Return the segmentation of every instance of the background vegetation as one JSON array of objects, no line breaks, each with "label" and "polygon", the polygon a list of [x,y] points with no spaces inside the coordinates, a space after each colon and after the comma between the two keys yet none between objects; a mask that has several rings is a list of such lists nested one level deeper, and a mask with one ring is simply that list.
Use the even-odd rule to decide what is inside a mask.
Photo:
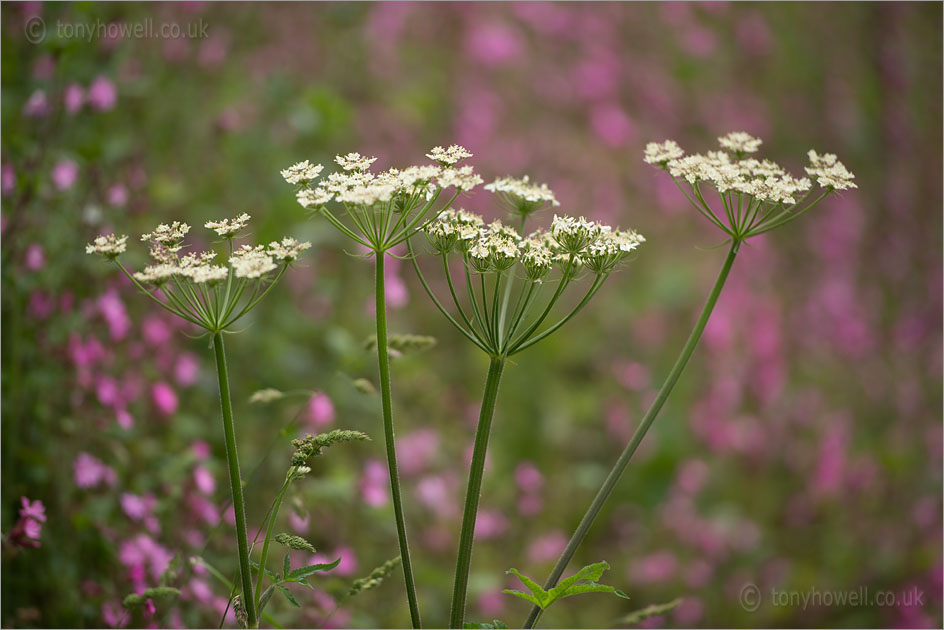
[{"label": "background vegetation", "polygon": [[[418,163],[433,144],[463,143],[483,177],[528,173],[555,189],[564,210],[635,228],[648,237],[635,262],[612,280],[572,325],[510,364],[499,401],[472,570],[469,617],[521,623],[527,604],[503,594],[510,565],[543,579],[679,350],[723,257],[716,232],[690,208],[665,176],[641,163],[645,142],[674,138],[690,151],[706,151],[726,131],[743,129],[766,139],[762,153],[800,172],[807,148],[835,152],[856,175],[859,189],[830,201],[787,229],[753,240],[740,256],[701,347],[579,556],[580,565],[605,559],[614,567],[607,580],[630,594],[630,602],[597,594],[565,601],[542,618],[544,627],[606,627],[632,609],[682,596],[684,603],[649,626],[939,626],[942,621],[941,5],[933,3],[477,4],[2,4],[2,566],[3,627],[93,627],[124,624],[119,602],[132,589],[155,584],[171,558],[201,555],[230,575],[235,569],[216,388],[208,345],[156,311],[109,267],[83,253],[84,244],[102,230],[137,235],[176,217],[193,224],[248,211],[259,242],[285,233],[315,242],[304,264],[253,315],[248,331],[227,343],[251,526],[259,524],[282,479],[296,431],[338,427],[365,430],[375,441],[332,451],[294,492],[282,528],[305,536],[342,565],[298,595],[301,613],[279,601],[270,611],[286,627],[402,626],[409,621],[401,581],[396,579],[335,609],[336,592],[397,553],[384,469],[378,399],[355,383],[375,380],[375,363],[362,344],[372,331],[370,262],[343,253],[344,244],[328,225],[307,219],[277,171],[303,158],[323,162],[351,150],[379,156],[378,166]],[[438,346],[394,362],[395,407],[420,600],[431,626],[445,622],[468,454],[487,361],[432,309],[408,266],[400,265],[389,278],[392,332],[434,335]],[[154,627],[215,627],[226,604],[227,589],[184,562],[178,577],[182,601],[148,620]],[[861,589],[901,593],[898,605],[774,605],[770,589],[799,592]],[[44,502],[47,517],[38,549],[16,544],[22,496]],[[108,26],[149,23],[206,38],[109,37]],[[318,392],[250,406],[249,394],[264,387]],[[757,611],[744,610],[738,594],[754,583],[765,597]],[[488,192],[463,199],[469,209],[496,215]],[[62,25],[92,29],[92,38],[70,37]]]}]

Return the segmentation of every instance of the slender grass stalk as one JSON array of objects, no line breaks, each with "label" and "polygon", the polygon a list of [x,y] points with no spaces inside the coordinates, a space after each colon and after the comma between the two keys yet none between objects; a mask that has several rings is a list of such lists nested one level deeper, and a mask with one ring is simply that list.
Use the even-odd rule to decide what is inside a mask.
[{"label": "slender grass stalk", "polygon": [[252,590],[245,506],[237,451],[235,431],[230,394],[226,361],[222,332],[217,332],[212,335],[218,375],[226,452],[236,524],[238,553],[242,591],[242,602],[247,614],[247,621],[250,628],[258,627]]},{"label": "slender grass stalk", "polygon": [[384,260],[387,252],[375,251],[375,295],[378,363],[379,367],[386,454],[389,472],[392,499],[396,523],[399,547],[413,628],[422,628],[404,519],[395,446],[395,437],[393,423],[386,318]]},{"label": "slender grass stalk", "polygon": [[505,363],[505,357],[492,355],[490,362],[475,439],[466,496],[455,576],[454,589],[450,619],[450,628],[462,628],[463,624],[476,518],[486,457],[490,429],[497,399],[501,377]]},{"label": "slender grass stalk", "polygon": [[[610,494],[618,482],[633,455],[666,401],[690,358],[703,332],[728,276],[742,241],[734,239],[724,263],[693,330],[658,394],[626,447],[606,478],[556,564],[544,586],[547,591],[554,587],[586,535]],[[541,612],[539,607],[533,606],[523,628],[533,628]]]}]

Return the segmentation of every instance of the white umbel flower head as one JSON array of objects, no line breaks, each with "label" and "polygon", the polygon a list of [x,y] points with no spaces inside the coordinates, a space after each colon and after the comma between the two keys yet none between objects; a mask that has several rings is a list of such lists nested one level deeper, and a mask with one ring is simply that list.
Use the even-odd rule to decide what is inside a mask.
[{"label": "white umbel flower head", "polygon": [[555,215],[552,223],[551,234],[554,240],[563,251],[574,256],[581,254],[599,235],[601,228],[598,224],[583,217],[577,218],[570,216],[561,216]]},{"label": "white umbel flower head", "polygon": [[608,226],[600,226],[599,235],[587,248],[581,258],[582,262],[587,268],[596,273],[607,273],[616,268],[619,263],[642,243],[646,240],[634,230],[621,231],[613,230]]},{"label": "white umbel flower head", "polygon": [[463,147],[454,144],[446,148],[439,146],[434,147],[427,155],[427,157],[443,166],[449,166],[454,165],[463,160],[472,157],[472,153]]},{"label": "white umbel flower head", "polygon": [[269,244],[267,253],[278,261],[289,262],[296,260],[300,253],[310,248],[311,242],[300,242],[293,238],[289,237],[285,237],[280,241],[274,241]]},{"label": "white umbel flower head", "polygon": [[518,243],[521,239],[514,230],[505,226],[499,221],[495,221],[484,229],[480,229],[478,239],[473,242],[468,251],[469,260],[474,269],[479,272],[504,271],[515,265],[518,260],[519,250]]},{"label": "white umbel flower head", "polygon": [[200,253],[191,253],[184,256],[178,261],[176,259],[164,260],[164,262],[175,262],[186,276],[189,270],[198,267],[208,265],[216,258],[217,253],[213,251],[205,251]]},{"label": "white umbel flower head", "polygon": [[456,246],[459,236],[460,226],[456,219],[456,212],[452,210],[447,210],[440,215],[437,219],[428,223],[424,228],[424,233],[435,251],[440,254],[445,254],[451,252]]},{"label": "white umbel flower head", "polygon": [[335,195],[320,187],[315,189],[305,188],[299,190],[296,197],[299,204],[304,208],[325,206]]},{"label": "white umbel flower head", "polygon": [[472,166],[468,165],[455,168],[448,168],[441,171],[438,182],[441,188],[454,188],[461,192],[467,192],[471,190],[476,186],[483,183],[483,179],[479,175],[475,173]]},{"label": "white umbel flower head", "polygon": [[197,284],[204,283],[212,285],[216,284],[226,279],[229,272],[227,268],[219,265],[200,265],[191,269],[188,274],[191,281]]},{"label": "white umbel flower head", "polygon": [[255,247],[244,245],[231,256],[229,263],[233,268],[236,277],[253,279],[260,278],[269,272],[275,270],[278,266],[273,260],[271,256],[265,251],[265,247],[260,245]]},{"label": "white umbel flower head", "polygon": [[820,186],[837,190],[844,190],[857,187],[853,180],[856,176],[851,172],[838,160],[836,155],[827,153],[820,155],[811,149],[808,153],[811,166],[804,168],[811,177],[815,177]]},{"label": "white umbel flower head", "polygon": [[232,238],[245,227],[251,218],[248,213],[243,213],[233,219],[224,219],[220,221],[207,221],[203,227],[214,230],[220,236],[226,238]]},{"label": "white umbel flower head", "polygon": [[727,135],[717,138],[721,147],[740,155],[756,152],[762,143],[761,139],[754,137],[742,131],[728,133]]},{"label": "white umbel flower head", "polygon": [[323,165],[319,164],[313,165],[307,160],[297,163],[285,170],[281,170],[281,174],[285,181],[291,184],[306,184],[319,176],[323,169]]},{"label": "white umbel flower head", "polygon": [[665,166],[668,162],[682,157],[685,153],[678,144],[672,140],[666,140],[662,143],[651,142],[646,145],[644,160],[647,163],[661,166]]},{"label": "white umbel flower head", "polygon": [[126,245],[128,237],[126,235],[118,236],[114,234],[97,236],[92,243],[86,245],[86,254],[100,254],[108,258],[114,259],[126,251]]},{"label": "white umbel flower head", "polygon": [[170,224],[161,224],[153,231],[141,236],[141,242],[150,242],[168,246],[177,244],[183,239],[190,230],[190,226],[186,223],[175,221]]},{"label": "white umbel flower head", "polygon": [[133,276],[138,282],[160,286],[174,276],[181,273],[180,267],[174,264],[162,263],[146,266],[142,271],[134,273]]},{"label": "white umbel flower head", "polygon": [[335,161],[343,170],[347,171],[366,172],[377,158],[362,156],[358,153],[352,152],[344,156],[336,156]]},{"label": "white umbel flower head", "polygon": [[547,205],[556,206],[560,205],[551,189],[545,183],[539,184],[533,183],[527,175],[519,179],[511,177],[498,178],[484,187],[488,191],[498,194],[511,209],[515,213],[522,216],[526,216],[541,209]]},{"label": "white umbel flower head", "polygon": [[521,252],[520,259],[528,279],[533,282],[540,282],[550,271],[553,265],[554,257],[554,252],[548,245],[547,235],[542,233],[535,233],[521,242],[520,247]]}]

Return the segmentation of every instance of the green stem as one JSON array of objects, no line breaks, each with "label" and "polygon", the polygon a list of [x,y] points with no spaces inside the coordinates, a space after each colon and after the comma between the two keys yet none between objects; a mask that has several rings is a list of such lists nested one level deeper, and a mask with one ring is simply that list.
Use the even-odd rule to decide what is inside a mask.
[{"label": "green stem", "polygon": [[505,361],[503,357],[492,355],[486,381],[474,445],[464,511],[455,576],[454,590],[451,611],[450,628],[462,628],[463,624],[475,526],[490,430]]},{"label": "green stem", "polygon": [[270,511],[266,534],[263,545],[259,563],[259,569],[257,573],[257,579],[255,597],[255,606],[258,611],[260,607],[263,582],[269,547],[277,516],[284,497],[294,475],[296,469],[293,465],[289,471],[272,508]]},{"label": "green stem", "polygon": [[385,251],[375,251],[376,317],[377,345],[386,452],[399,546],[413,628],[422,628],[404,520],[396,455],[392,410],[385,302],[384,267]]},{"label": "green stem", "polygon": [[212,335],[218,374],[225,443],[237,533],[237,543],[242,589],[242,602],[247,614],[248,626],[253,629],[257,624],[251,581],[249,551],[244,499],[237,452],[236,440],[223,338],[219,331]]},{"label": "green stem", "polygon": [[[683,349],[649,409],[628,444],[611,470],[555,566],[544,586],[546,590],[553,588],[587,534],[603,505],[616,485],[634,453],[669,396],[692,354],[703,332],[728,276],[740,246],[740,241],[734,240],[716,281],[697,321]],[[533,628],[541,609],[534,605],[523,628]]]}]

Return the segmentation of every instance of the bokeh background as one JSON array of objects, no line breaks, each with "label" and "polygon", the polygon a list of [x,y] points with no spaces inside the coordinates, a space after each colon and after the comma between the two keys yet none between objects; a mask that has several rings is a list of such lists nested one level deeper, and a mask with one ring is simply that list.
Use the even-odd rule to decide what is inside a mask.
[{"label": "bokeh background", "polygon": [[[303,158],[325,163],[351,149],[379,157],[378,166],[417,164],[433,144],[463,143],[483,177],[529,174],[555,189],[564,210],[636,228],[649,242],[568,327],[522,355],[507,369],[493,432],[472,571],[469,618],[521,624],[527,605],[502,593],[511,565],[542,580],[679,352],[724,256],[719,234],[688,206],[667,177],[641,162],[645,142],[672,138],[694,153],[714,148],[717,135],[742,129],[765,138],[762,154],[801,173],[807,149],[835,152],[857,176],[858,189],[830,199],[800,221],[749,243],[741,255],[693,361],[576,559],[611,563],[607,581],[629,592],[631,602],[598,594],[568,599],[542,617],[544,627],[608,627],[633,609],[683,596],[681,606],[646,626],[930,627],[942,624],[942,374],[941,5],[937,3],[461,4],[6,4],[2,3],[2,623],[4,627],[98,627],[125,624],[119,600],[131,590],[153,585],[174,557],[202,556],[229,575],[235,570],[215,376],[207,343],[153,308],[109,266],[84,254],[84,244],[103,230],[136,235],[177,217],[192,224],[248,211],[260,242],[286,233],[315,243],[304,263],[255,311],[247,331],[227,343],[251,528],[259,524],[285,472],[293,434],[335,427],[363,429],[375,441],[332,450],[293,492],[278,529],[300,533],[343,564],[298,594],[302,610],[274,601],[269,612],[285,627],[403,626],[408,620],[400,576],[336,608],[337,593],[397,552],[383,457],[378,397],[357,387],[357,378],[376,382],[374,356],[362,346],[372,331],[370,260],[345,255],[346,243],[326,224],[308,219],[277,171]],[[408,264],[389,269],[391,331],[434,335],[438,346],[394,361],[394,402],[417,580],[428,625],[446,622],[468,454],[487,361],[433,310]],[[177,578],[182,600],[147,620],[154,627],[217,626],[228,590],[184,561]],[[895,605],[776,605],[770,589],[798,593],[854,591],[897,593]],[[22,508],[21,496],[46,508],[38,548],[28,543]],[[114,36],[116,25],[176,25],[179,38]],[[262,387],[310,392],[261,407],[247,402]],[[460,203],[497,217],[490,194],[479,191]],[[759,609],[746,611],[738,596],[749,583],[762,590]]]}]

